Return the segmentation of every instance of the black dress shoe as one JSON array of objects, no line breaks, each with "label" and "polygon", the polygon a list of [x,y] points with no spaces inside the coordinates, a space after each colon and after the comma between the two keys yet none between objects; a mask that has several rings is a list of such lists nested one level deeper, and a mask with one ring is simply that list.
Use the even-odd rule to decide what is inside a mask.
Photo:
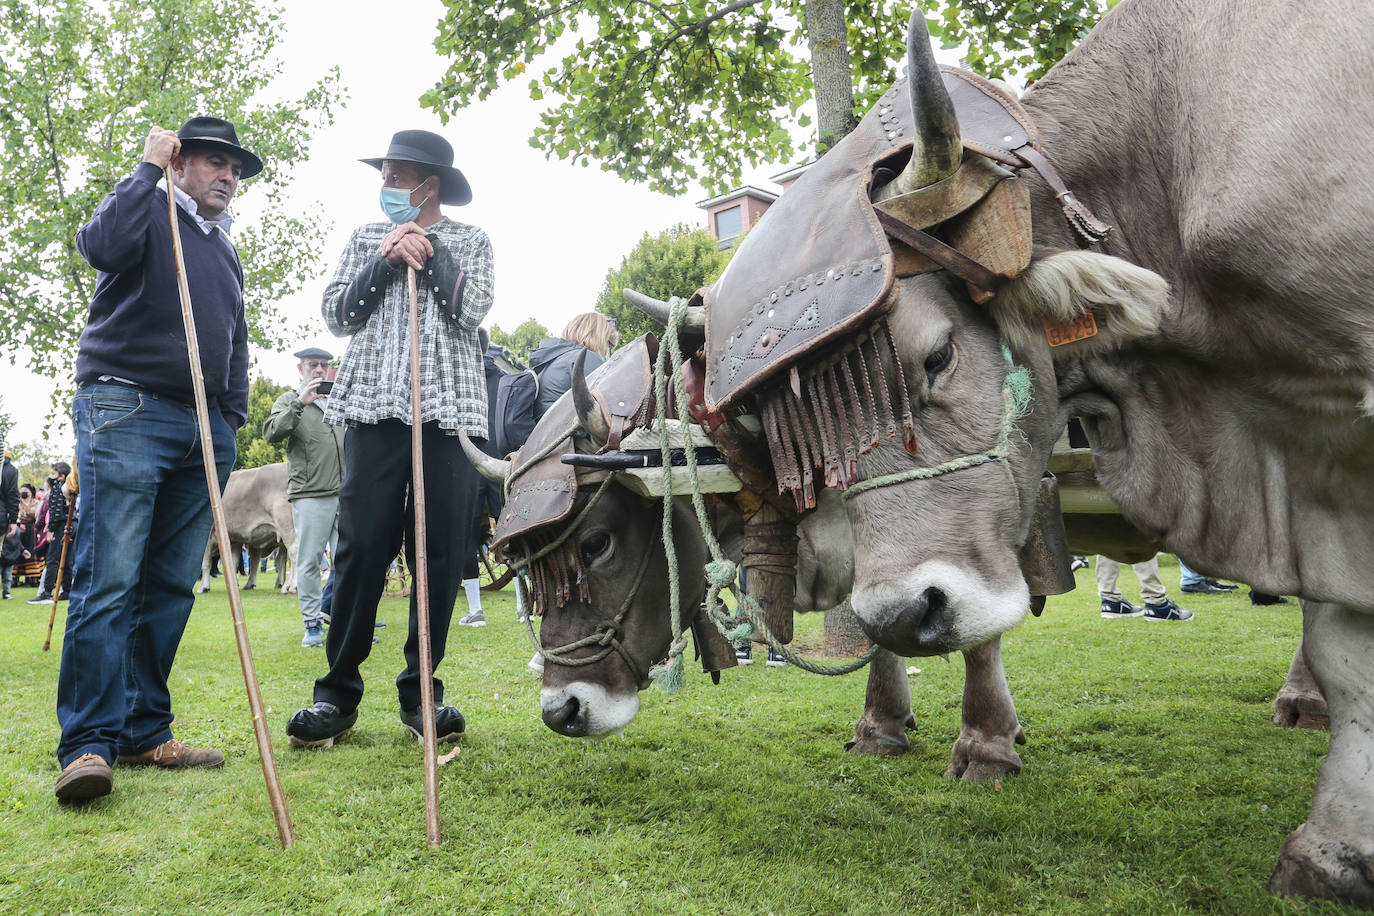
[{"label": "black dress shoe", "polygon": [[1208,579],[1204,579],[1200,582],[1181,586],[1181,591],[1185,593],[1194,594],[1229,594],[1230,589],[1220,587],[1220,585]]},{"label": "black dress shoe", "polygon": [[1237,590],[1239,586],[1234,584],[1221,582],[1214,578],[1207,577],[1206,581],[1210,584],[1225,591],[1229,592]]},{"label": "black dress shoe", "polygon": [[310,707],[299,710],[289,720],[286,730],[291,747],[330,747],[347,733],[356,722],[358,715],[356,709],[345,713],[332,703],[318,701]]},{"label": "black dress shoe", "polygon": [[1257,591],[1252,589],[1250,593],[1250,600],[1252,605],[1261,606],[1267,606],[1285,604],[1290,603],[1286,598]]},{"label": "black dress shoe", "polygon": [[[463,735],[465,728],[465,721],[461,712],[452,706],[435,705],[435,716],[436,743],[457,741]],[[400,720],[417,740],[423,743],[423,723],[420,707],[409,710],[401,710]]]}]

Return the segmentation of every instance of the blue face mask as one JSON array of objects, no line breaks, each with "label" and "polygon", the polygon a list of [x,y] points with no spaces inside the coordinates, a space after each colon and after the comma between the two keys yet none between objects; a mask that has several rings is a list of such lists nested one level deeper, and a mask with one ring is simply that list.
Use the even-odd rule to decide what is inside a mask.
[{"label": "blue face mask", "polygon": [[422,185],[418,185],[410,190],[383,188],[380,193],[380,205],[385,215],[396,225],[400,225],[417,220],[423,205],[429,198],[428,194],[418,207],[410,203],[411,194]]}]

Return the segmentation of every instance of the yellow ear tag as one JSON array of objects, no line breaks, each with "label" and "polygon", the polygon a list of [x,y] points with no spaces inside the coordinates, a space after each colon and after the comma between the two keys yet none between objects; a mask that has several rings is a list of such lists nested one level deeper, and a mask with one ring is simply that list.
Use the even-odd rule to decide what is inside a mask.
[{"label": "yellow ear tag", "polygon": [[1043,324],[1050,348],[1055,348],[1096,336],[1098,329],[1094,318],[1091,312],[1087,312],[1073,321],[1065,323],[1058,323],[1047,320]]}]

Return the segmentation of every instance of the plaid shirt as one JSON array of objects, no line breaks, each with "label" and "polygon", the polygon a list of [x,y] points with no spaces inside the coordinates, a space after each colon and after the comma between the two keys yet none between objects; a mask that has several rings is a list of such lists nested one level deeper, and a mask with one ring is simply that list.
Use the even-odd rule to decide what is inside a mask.
[{"label": "plaid shirt", "polygon": [[[392,270],[382,301],[364,323],[346,327],[339,323],[339,305],[349,285],[378,254],[381,240],[394,226],[378,221],[355,230],[323,295],[322,311],[329,329],[337,336],[352,335],[325,409],[325,421],[334,424],[373,424],[390,417],[411,423],[407,270]],[[467,276],[458,318],[450,318],[436,303],[431,287],[420,279],[418,303],[420,358],[421,421],[438,421],[440,428],[453,435],[460,429],[473,436],[487,436],[487,393],[476,331],[491,306],[494,270],[490,242],[482,229],[443,217],[425,231],[436,236]]]}]

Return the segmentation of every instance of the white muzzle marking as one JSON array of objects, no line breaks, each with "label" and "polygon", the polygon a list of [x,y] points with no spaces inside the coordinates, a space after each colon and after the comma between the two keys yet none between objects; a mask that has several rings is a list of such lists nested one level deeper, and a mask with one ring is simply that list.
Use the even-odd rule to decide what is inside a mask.
[{"label": "white muzzle marking", "polygon": [[898,619],[914,598],[929,589],[936,589],[943,593],[946,602],[943,612],[960,648],[979,644],[1018,625],[1029,610],[1029,593],[1024,580],[1020,577],[1000,583],[991,582],[961,567],[945,561],[929,561],[919,565],[900,579],[880,582],[872,586],[856,588],[851,599],[852,607],[862,622],[877,627],[887,626]]},{"label": "white muzzle marking", "polygon": [[638,692],[633,692],[627,695],[611,695],[603,685],[582,681],[576,681],[559,688],[543,688],[540,693],[541,709],[545,711],[561,709],[571,697],[576,699],[581,707],[587,723],[588,732],[587,737],[602,737],[622,733],[625,727],[636,717],[639,707]]}]

